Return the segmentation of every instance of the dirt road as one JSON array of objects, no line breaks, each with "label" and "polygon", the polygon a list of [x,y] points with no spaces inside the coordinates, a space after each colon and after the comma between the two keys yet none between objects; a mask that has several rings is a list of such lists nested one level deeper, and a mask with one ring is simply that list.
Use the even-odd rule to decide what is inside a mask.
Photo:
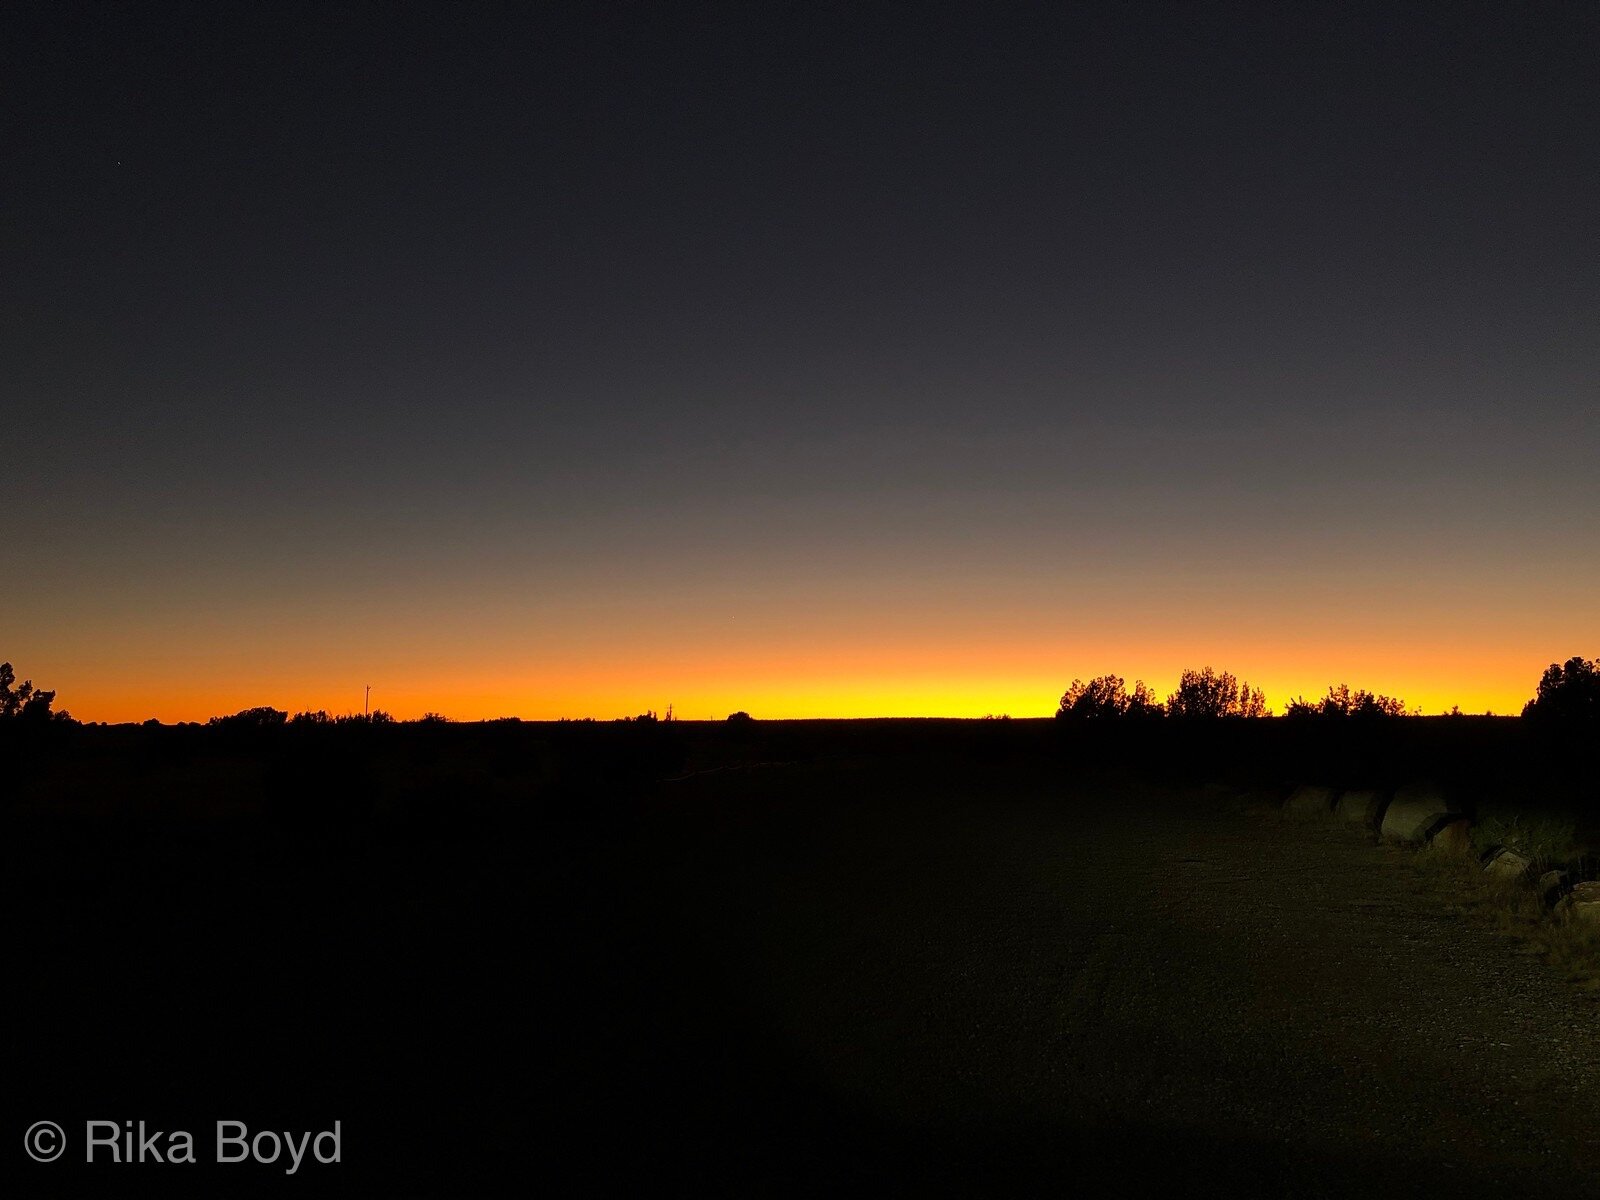
[{"label": "dirt road", "polygon": [[[497,836],[313,845],[255,835],[190,843],[154,828],[135,839],[119,826],[22,823],[4,847],[16,1036],[5,1045],[13,1136],[46,1117],[79,1134],[91,1118],[201,1131],[201,1163],[182,1167],[86,1162],[81,1140],[61,1162],[34,1164],[12,1143],[28,1195],[525,1195],[558,1182],[561,1195],[1341,1195],[1600,1194],[1600,1017],[1544,965],[1424,892],[1401,857],[1346,831],[1290,826],[1219,796],[1065,778],[1059,762],[932,761],[923,751],[711,775],[590,804],[529,806]],[[268,1130],[344,1129],[344,1159],[286,1177],[281,1165],[207,1166],[204,1130],[223,1117]]]},{"label": "dirt road", "polygon": [[612,1145],[624,1127],[663,1172],[776,1193],[863,1182],[892,1191],[1055,1191],[1092,1182],[1194,1191],[1224,1186],[1249,1194],[1462,1193],[1537,1185],[1600,1192],[1600,1026],[1594,1006],[1497,933],[1452,914],[1393,852],[1348,831],[1290,825],[1227,800],[1100,785],[1072,795],[945,776],[916,786],[867,771],[828,780],[802,776],[684,790],[636,852],[651,858],[656,919],[638,988],[614,1012],[611,1070],[635,1103],[593,1102],[573,1132]]}]

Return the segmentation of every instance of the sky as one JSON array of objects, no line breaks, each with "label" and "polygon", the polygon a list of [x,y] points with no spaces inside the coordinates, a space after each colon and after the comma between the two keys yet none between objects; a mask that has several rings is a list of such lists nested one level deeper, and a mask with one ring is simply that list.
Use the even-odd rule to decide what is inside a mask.
[{"label": "sky", "polygon": [[194,720],[251,706],[359,712],[365,697],[399,717],[613,717],[673,707],[679,717],[1048,714],[1071,679],[1113,672],[1167,693],[1183,668],[1210,665],[1264,687],[1273,705],[1347,681],[1427,709],[1517,712],[1549,662],[1600,653],[1600,138],[1600,7],[1455,4],[137,5],[18,4],[6,23],[0,168],[0,444],[9,494],[0,509],[0,654],[82,720]]}]

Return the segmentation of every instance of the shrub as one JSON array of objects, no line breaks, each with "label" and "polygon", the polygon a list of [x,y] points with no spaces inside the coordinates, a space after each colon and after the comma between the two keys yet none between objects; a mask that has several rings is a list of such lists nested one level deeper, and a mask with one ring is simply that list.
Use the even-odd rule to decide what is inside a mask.
[{"label": "shrub", "polygon": [[1575,656],[1563,664],[1551,664],[1540,679],[1535,697],[1525,705],[1522,715],[1538,719],[1583,720],[1600,720],[1600,660],[1586,660]]},{"label": "shrub", "polygon": [[0,720],[45,721],[49,720],[72,721],[71,715],[64,711],[52,712],[51,708],[57,693],[52,690],[36,689],[31,680],[25,680],[20,686],[13,688],[15,676],[11,662],[0,663]]},{"label": "shrub", "polygon": [[1086,682],[1075,678],[1059,701],[1056,718],[1070,720],[1157,716],[1162,714],[1162,707],[1142,680],[1136,681],[1133,692],[1128,693],[1122,678],[1114,675],[1105,675]]},{"label": "shrub", "polygon": [[212,716],[207,723],[211,727],[236,729],[241,728],[270,728],[284,725],[288,718],[288,713],[268,706],[258,706],[227,716]]},{"label": "shrub", "polygon": [[1229,673],[1216,673],[1208,666],[1198,671],[1189,668],[1183,672],[1177,689],[1167,700],[1166,709],[1167,715],[1182,718],[1262,717],[1270,715],[1261,689],[1252,689]]},{"label": "shrub", "polygon": [[369,713],[345,715],[333,718],[333,723],[337,725],[387,725],[395,723],[392,715],[381,709],[374,709]]},{"label": "shrub", "polygon": [[1534,871],[1541,871],[1566,862],[1578,853],[1573,821],[1545,814],[1505,811],[1492,807],[1482,809],[1472,829],[1473,846],[1481,855],[1497,847],[1505,847],[1523,855],[1532,861]]},{"label": "shrub", "polygon": [[1319,701],[1307,701],[1302,697],[1297,697],[1288,703],[1284,715],[1292,717],[1323,717],[1332,718],[1355,717],[1406,716],[1409,710],[1403,700],[1371,692],[1364,689],[1352,690],[1347,683],[1329,687],[1327,695]]}]

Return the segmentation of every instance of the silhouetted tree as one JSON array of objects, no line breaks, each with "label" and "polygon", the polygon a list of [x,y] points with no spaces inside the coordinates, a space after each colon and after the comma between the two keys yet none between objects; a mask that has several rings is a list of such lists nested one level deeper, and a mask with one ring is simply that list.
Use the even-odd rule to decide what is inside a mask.
[{"label": "silhouetted tree", "polygon": [[335,725],[386,725],[395,723],[392,715],[382,709],[375,709],[368,713],[352,714],[335,717],[333,720]]},{"label": "silhouetted tree", "polygon": [[1290,717],[1365,718],[1387,716],[1405,716],[1409,712],[1403,700],[1360,689],[1352,690],[1346,683],[1329,687],[1327,695],[1319,701],[1308,701],[1298,696],[1288,703],[1284,714]]},{"label": "silhouetted tree", "polygon": [[1093,719],[1119,716],[1126,703],[1127,698],[1123,679],[1114,675],[1094,677],[1087,683],[1075,677],[1060,699],[1056,717],[1064,719]]},{"label": "silhouetted tree", "polygon": [[741,710],[730,714],[726,719],[728,723],[735,724],[744,724],[753,723],[754,720],[748,712]]},{"label": "silhouetted tree", "polygon": [[1252,689],[1229,673],[1216,673],[1208,666],[1198,671],[1188,668],[1182,673],[1177,690],[1167,698],[1166,711],[1169,716],[1181,718],[1263,717],[1269,714],[1262,689]]},{"label": "silhouetted tree", "polygon": [[1550,664],[1540,679],[1535,697],[1524,706],[1522,716],[1541,719],[1578,720],[1600,720],[1600,659],[1588,660],[1574,656],[1564,664]]},{"label": "silhouetted tree", "polygon": [[318,710],[314,711],[303,711],[295,714],[288,723],[294,726],[317,725],[326,725],[331,724],[333,720],[325,710]]},{"label": "silhouetted tree", "polygon": [[71,721],[70,714],[64,711],[56,712],[51,711],[57,693],[53,690],[37,689],[30,679],[15,687],[15,674],[11,663],[0,663],[0,719],[8,720],[43,721]]},{"label": "silhouetted tree", "polygon": [[226,716],[214,716],[207,721],[208,726],[223,728],[270,728],[284,725],[287,720],[287,713],[268,706],[259,706]]},{"label": "silhouetted tree", "polygon": [[1129,693],[1122,678],[1114,675],[1105,675],[1086,682],[1075,678],[1061,698],[1056,715],[1058,719],[1098,719],[1160,715],[1163,709],[1143,681],[1136,681],[1133,693]]},{"label": "silhouetted tree", "polygon": [[1130,718],[1161,717],[1165,715],[1165,707],[1142,680],[1136,680],[1133,691],[1129,696],[1123,715]]}]

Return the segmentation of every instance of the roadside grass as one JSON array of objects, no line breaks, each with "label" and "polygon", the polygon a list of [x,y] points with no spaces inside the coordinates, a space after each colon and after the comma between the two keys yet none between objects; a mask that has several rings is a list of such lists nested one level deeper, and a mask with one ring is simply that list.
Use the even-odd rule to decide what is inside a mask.
[{"label": "roadside grass", "polygon": [[1411,863],[1425,885],[1458,913],[1490,925],[1519,944],[1523,953],[1539,956],[1566,977],[1575,987],[1600,1001],[1600,927],[1561,919],[1545,907],[1535,889],[1525,882],[1497,878],[1485,872],[1476,853],[1431,844],[1411,855]]},{"label": "roadside grass", "polygon": [[1220,792],[1237,812],[1259,819],[1288,820],[1283,810],[1283,803],[1292,790],[1292,786],[1279,786],[1257,785],[1249,787],[1222,787]]},{"label": "roadside grass", "polygon": [[1531,860],[1534,873],[1541,873],[1555,865],[1569,861],[1578,853],[1574,822],[1544,815],[1486,809],[1480,812],[1472,828],[1471,837],[1473,846],[1480,856],[1497,847],[1506,847]]}]

